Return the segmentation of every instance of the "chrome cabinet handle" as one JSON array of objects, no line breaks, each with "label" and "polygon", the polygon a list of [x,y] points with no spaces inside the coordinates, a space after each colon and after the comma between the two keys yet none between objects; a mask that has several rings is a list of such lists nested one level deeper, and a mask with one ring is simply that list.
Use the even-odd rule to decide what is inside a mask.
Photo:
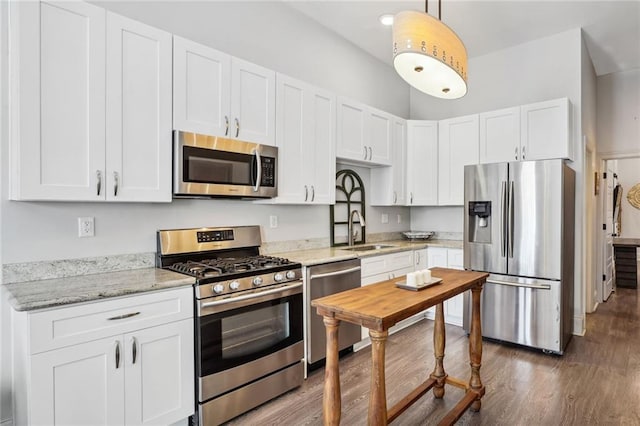
[{"label": "chrome cabinet handle", "polygon": [[366,160],[367,160],[367,148],[366,146],[362,147],[364,148],[364,155],[363,159]]},{"label": "chrome cabinet handle", "polygon": [[229,119],[227,115],[224,116],[225,120],[225,136],[228,136],[229,128]]},{"label": "chrome cabinet handle", "polygon": [[369,151],[369,160],[372,160],[372,148],[370,147],[368,147]]},{"label": "chrome cabinet handle", "polygon": [[416,252],[417,257],[416,264],[419,265],[420,265],[420,252]]},{"label": "chrome cabinet handle", "polygon": [[97,196],[100,196],[101,189],[102,183],[102,174],[100,170],[98,170],[96,171],[97,183]]},{"label": "chrome cabinet handle", "polygon": [[522,160],[525,160],[526,156],[525,155],[525,148],[527,148],[523,146],[522,149]]},{"label": "chrome cabinet handle", "polygon": [[413,194],[414,193],[410,192],[410,204],[413,204]]},{"label": "chrome cabinet handle", "polygon": [[394,193],[393,204],[396,204],[397,202],[397,193],[395,190]]},{"label": "chrome cabinet handle", "polygon": [[118,171],[113,173],[114,177],[114,197],[118,195],[119,179]]},{"label": "chrome cabinet handle", "polygon": [[307,202],[308,198],[308,189],[307,185],[304,185],[305,194],[305,198],[304,201]]},{"label": "chrome cabinet handle", "polygon": [[141,313],[139,310],[138,312],[134,312],[116,316],[108,318],[107,320],[109,321],[125,319],[135,316],[139,315]]},{"label": "chrome cabinet handle", "polygon": [[237,138],[239,136],[240,126],[238,118],[235,118],[236,129],[236,133],[235,137]]},{"label": "chrome cabinet handle", "polygon": [[115,368],[118,369],[120,365],[120,345],[119,341],[116,341],[115,344]]},{"label": "chrome cabinet handle", "polygon": [[137,339],[134,337],[133,336],[131,340],[132,348],[132,364],[134,364],[136,363],[137,355]]},{"label": "chrome cabinet handle", "polygon": [[315,196],[315,190],[314,185],[311,185],[312,196],[311,197],[311,202],[314,202]]},{"label": "chrome cabinet handle", "polygon": [[254,148],[253,152],[256,158],[257,172],[256,180],[256,184],[253,189],[254,192],[257,192],[261,185],[262,171],[261,159],[260,155],[259,150]]},{"label": "chrome cabinet handle", "polygon": [[518,160],[518,147],[515,147],[515,160]]}]

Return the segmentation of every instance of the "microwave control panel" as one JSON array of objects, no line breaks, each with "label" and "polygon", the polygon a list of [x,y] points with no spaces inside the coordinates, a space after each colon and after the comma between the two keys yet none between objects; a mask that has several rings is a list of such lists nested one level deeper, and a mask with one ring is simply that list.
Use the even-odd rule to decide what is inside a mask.
[{"label": "microwave control panel", "polygon": [[275,187],[275,158],[267,157],[261,157],[262,169],[261,186]]}]

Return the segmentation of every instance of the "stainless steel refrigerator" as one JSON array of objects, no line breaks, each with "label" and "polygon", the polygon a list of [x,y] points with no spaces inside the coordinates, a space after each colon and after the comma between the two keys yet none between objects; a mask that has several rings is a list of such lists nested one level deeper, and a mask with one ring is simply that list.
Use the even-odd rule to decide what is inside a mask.
[{"label": "stainless steel refrigerator", "polygon": [[[543,160],[465,166],[464,201],[465,205],[464,224],[464,269],[491,273],[482,291],[482,334],[486,337],[542,349],[547,352],[562,354],[572,335],[574,263],[575,172],[561,160]],[[468,333],[470,327],[470,296],[466,293],[463,326]]]}]

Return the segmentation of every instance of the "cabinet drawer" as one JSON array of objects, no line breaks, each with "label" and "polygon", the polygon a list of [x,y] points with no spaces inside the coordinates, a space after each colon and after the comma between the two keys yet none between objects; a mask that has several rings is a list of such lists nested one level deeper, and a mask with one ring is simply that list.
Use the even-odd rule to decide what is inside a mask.
[{"label": "cabinet drawer", "polygon": [[109,300],[31,313],[28,314],[30,349],[31,354],[120,334],[157,325],[193,317],[193,291],[191,287],[177,289]]},{"label": "cabinet drawer", "polygon": [[413,251],[404,251],[401,252],[377,256],[365,258],[361,259],[361,268],[362,266],[361,276],[365,277],[404,268],[413,268]]}]

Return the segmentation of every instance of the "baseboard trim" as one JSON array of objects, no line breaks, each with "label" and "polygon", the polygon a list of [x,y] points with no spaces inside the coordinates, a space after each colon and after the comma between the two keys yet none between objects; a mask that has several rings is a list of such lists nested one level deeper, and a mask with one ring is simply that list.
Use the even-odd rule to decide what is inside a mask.
[{"label": "baseboard trim", "polygon": [[573,321],[573,333],[571,334],[578,336],[584,336],[586,332],[585,323],[585,319],[584,315],[580,316],[574,316]]}]

